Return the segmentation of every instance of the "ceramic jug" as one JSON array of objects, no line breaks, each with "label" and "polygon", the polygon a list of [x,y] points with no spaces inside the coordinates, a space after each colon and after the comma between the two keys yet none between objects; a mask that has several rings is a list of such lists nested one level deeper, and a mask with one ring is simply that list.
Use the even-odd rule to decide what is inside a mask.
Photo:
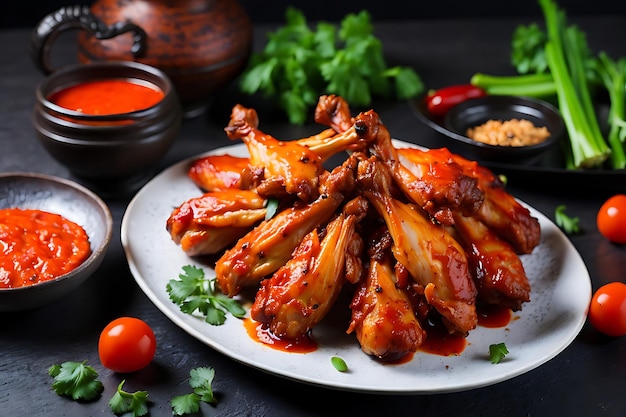
[{"label": "ceramic jug", "polygon": [[133,60],[159,68],[169,76],[176,89],[185,113],[192,116],[206,106],[213,95],[237,77],[244,69],[250,55],[252,42],[252,25],[245,9],[235,0],[96,0],[91,7],[81,6],[64,7],[45,17],[34,30],[31,45],[31,52],[38,67],[46,74],[54,72],[49,55],[52,43],[61,32],[71,29],[83,29],[78,32],[78,60],[84,63],[90,62],[120,60]]}]

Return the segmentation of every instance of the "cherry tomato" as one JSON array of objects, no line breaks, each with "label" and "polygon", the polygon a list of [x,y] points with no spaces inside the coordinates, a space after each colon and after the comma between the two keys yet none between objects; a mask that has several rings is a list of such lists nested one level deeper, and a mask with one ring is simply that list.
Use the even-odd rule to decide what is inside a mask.
[{"label": "cherry tomato", "polygon": [[626,195],[619,194],[611,197],[602,205],[597,214],[597,226],[600,233],[610,241],[615,243],[626,244]]},{"label": "cherry tomato", "polygon": [[107,325],[101,333],[98,345],[99,356],[102,364],[107,368],[115,372],[124,373],[134,372],[144,368],[152,361],[156,351],[156,339],[153,331],[148,324],[138,318],[130,317],[121,317],[114,320]]},{"label": "cherry tomato", "polygon": [[626,284],[619,282],[613,282],[604,285],[597,289],[592,298],[590,305],[588,316],[590,323],[600,332],[610,336],[621,336],[626,335]]},{"label": "cherry tomato", "polygon": [[482,89],[470,84],[465,85],[454,85],[442,88],[433,92],[428,94],[427,99],[427,108],[430,114],[436,116],[443,116],[454,106],[469,99],[481,97],[486,95],[486,92]]}]

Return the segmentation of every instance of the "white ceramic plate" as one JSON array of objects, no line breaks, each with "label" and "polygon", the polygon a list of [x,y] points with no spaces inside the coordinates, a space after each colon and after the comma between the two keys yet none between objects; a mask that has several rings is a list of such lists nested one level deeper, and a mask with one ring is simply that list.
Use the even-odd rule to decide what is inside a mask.
[{"label": "white ceramic plate", "polygon": [[[242,321],[229,315],[224,326],[211,326],[200,318],[182,313],[169,299],[166,289],[167,282],[178,277],[184,265],[192,264],[201,266],[185,255],[171,239],[165,228],[166,221],[173,209],[187,199],[200,195],[200,191],[187,176],[188,166],[200,155],[176,164],[162,172],[141,189],[129,205],[122,221],[121,238],[131,271],[140,287],[157,307],[179,327],[209,346],[237,361],[270,373],[302,382],[336,389],[362,392],[420,394],[462,391],[498,383],[529,371],[552,359],[572,342],[584,324],[591,295],[590,277],[581,257],[567,238],[550,220],[532,208],[531,213],[540,220],[542,231],[542,241],[531,255],[524,255],[522,259],[532,287],[531,300],[506,328],[491,329],[479,327],[470,333],[467,346],[461,355],[448,357],[418,352],[409,363],[398,365],[383,365],[373,360],[362,352],[354,336],[345,334],[347,323],[330,323],[316,327],[313,334],[320,348],[308,354],[288,353],[272,349],[253,340],[247,334]],[[501,363],[494,365],[489,360],[489,344],[505,342],[510,353]],[[248,156],[245,146],[241,144],[215,150],[211,153],[227,153],[237,156]],[[343,357],[349,368],[349,372],[338,372],[331,364],[331,356]],[[403,142],[396,142],[396,146],[414,146]],[[205,266],[205,273],[211,277],[212,271]]]}]

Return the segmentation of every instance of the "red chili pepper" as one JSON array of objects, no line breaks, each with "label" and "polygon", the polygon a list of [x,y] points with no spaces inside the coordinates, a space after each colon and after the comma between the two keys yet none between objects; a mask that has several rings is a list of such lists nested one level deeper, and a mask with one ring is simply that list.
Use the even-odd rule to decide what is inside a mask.
[{"label": "red chili pepper", "polygon": [[442,88],[433,92],[428,94],[427,99],[427,108],[430,114],[441,117],[454,106],[468,99],[481,97],[486,95],[486,92],[482,89],[470,84],[465,85],[454,85]]}]

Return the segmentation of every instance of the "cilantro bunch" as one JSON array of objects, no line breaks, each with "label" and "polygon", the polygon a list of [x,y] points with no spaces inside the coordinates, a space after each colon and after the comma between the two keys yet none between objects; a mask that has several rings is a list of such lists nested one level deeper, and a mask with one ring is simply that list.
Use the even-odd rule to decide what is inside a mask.
[{"label": "cilantro bunch", "polygon": [[268,41],[263,51],[252,55],[248,66],[242,75],[240,86],[242,92],[249,94],[260,93],[276,99],[278,104],[286,113],[291,124],[303,124],[310,113],[310,108],[315,105],[322,94],[337,94],[353,106],[360,107],[370,105],[373,96],[407,99],[414,97],[423,91],[424,85],[418,74],[410,68],[399,66],[388,68],[384,59],[381,41],[374,36],[369,12],[364,10],[357,14],[347,14],[340,23],[339,29],[331,23],[319,22],[314,30],[310,28],[304,15],[300,10],[289,6],[286,11],[286,24],[268,36]]}]

